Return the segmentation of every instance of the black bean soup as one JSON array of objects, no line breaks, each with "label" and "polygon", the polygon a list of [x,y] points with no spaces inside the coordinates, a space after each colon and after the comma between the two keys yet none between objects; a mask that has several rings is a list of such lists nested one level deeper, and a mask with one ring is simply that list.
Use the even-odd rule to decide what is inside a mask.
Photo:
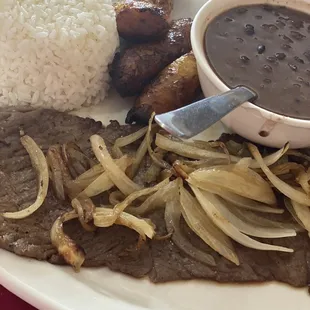
[{"label": "black bean soup", "polygon": [[223,82],[230,87],[245,85],[253,89],[259,95],[254,104],[280,114],[297,118],[310,119],[310,15],[287,8],[278,6],[255,5],[232,9],[215,18],[207,28],[205,36],[206,53],[209,61]]}]

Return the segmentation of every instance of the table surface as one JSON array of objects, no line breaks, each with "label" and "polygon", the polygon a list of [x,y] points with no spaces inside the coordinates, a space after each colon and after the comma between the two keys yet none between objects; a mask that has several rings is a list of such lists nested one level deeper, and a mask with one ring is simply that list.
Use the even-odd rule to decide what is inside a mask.
[{"label": "table surface", "polygon": [[35,308],[31,306],[27,303],[22,300],[7,290],[2,286],[0,285],[0,305],[1,310],[35,310]]}]

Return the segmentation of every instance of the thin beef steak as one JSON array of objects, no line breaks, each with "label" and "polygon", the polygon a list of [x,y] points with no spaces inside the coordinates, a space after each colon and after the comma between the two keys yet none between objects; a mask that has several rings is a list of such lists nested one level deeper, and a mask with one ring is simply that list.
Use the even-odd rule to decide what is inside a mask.
[{"label": "thin beef steak", "polygon": [[[307,286],[310,282],[310,252],[309,237],[305,234],[300,234],[296,237],[269,241],[296,249],[293,254],[272,252],[257,251],[235,244],[241,265],[237,266],[230,262],[213,251],[189,230],[186,224],[182,224],[184,234],[197,246],[213,255],[217,264],[216,267],[207,266],[188,257],[175,246],[171,240],[150,240],[137,249],[138,235],[125,227],[115,226],[90,233],[83,230],[78,221],[71,221],[65,225],[65,231],[86,251],[86,260],[83,266],[108,266],[111,270],[119,271],[137,277],[142,277],[148,275],[152,282],[164,282],[185,279],[203,278],[220,282],[261,282],[274,280],[284,282],[293,286],[302,287]],[[134,132],[138,127],[130,126],[121,126],[115,121],[105,128],[99,122],[49,110],[23,111],[6,110],[0,110],[0,212],[13,211],[23,208],[33,202],[37,193],[36,176],[31,166],[30,159],[20,142],[20,134],[26,134],[32,137],[45,152],[50,145],[75,141],[86,153],[90,154],[89,136],[96,133],[102,136],[110,148],[116,138]],[[19,255],[48,261],[54,264],[65,264],[51,243],[50,236],[50,230],[53,223],[60,214],[72,209],[69,203],[58,201],[51,190],[48,195],[42,207],[32,215],[22,220],[7,220],[0,217],[0,247]],[[157,211],[149,216],[155,224],[160,235],[165,235],[166,231],[162,211]],[[129,153],[135,151],[136,145],[124,150]]]}]

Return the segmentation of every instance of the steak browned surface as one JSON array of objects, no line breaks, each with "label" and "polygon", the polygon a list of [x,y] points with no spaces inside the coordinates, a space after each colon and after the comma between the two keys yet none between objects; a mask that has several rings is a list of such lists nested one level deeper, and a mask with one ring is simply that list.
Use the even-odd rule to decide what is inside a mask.
[{"label": "steak browned surface", "polygon": [[[197,246],[213,255],[217,263],[216,267],[207,266],[187,256],[176,247],[171,240],[150,240],[137,250],[136,248],[138,237],[136,233],[124,227],[116,226],[91,233],[83,230],[78,221],[71,221],[65,225],[65,230],[86,252],[85,266],[107,266],[111,269],[137,277],[142,277],[148,275],[152,282],[162,282],[186,279],[203,278],[220,282],[260,282],[276,280],[298,287],[307,286],[310,282],[310,247],[308,234],[300,234],[296,237],[268,241],[296,249],[293,254],[285,253],[257,251],[235,244],[241,265],[237,266],[230,262],[213,251],[189,230],[183,222],[183,233]],[[116,138],[137,130],[132,126],[120,126],[117,122],[113,122],[104,129],[100,123],[89,119],[83,119],[63,113],[46,110],[25,111],[0,110],[0,212],[21,209],[33,202],[37,192],[36,176],[31,166],[30,159],[20,142],[20,134],[26,134],[32,137],[41,147],[45,151],[52,144],[74,141],[86,152],[90,154],[89,136],[96,133],[102,136],[110,147]],[[63,260],[52,245],[50,239],[50,230],[53,223],[60,214],[72,209],[69,204],[57,200],[50,189],[48,196],[40,209],[28,218],[21,220],[6,220],[0,217],[0,247],[19,255],[48,261],[55,264],[64,264]],[[155,222],[159,235],[165,235],[166,231],[162,211],[157,211],[149,216]],[[124,151],[133,152],[137,146],[133,146]]]}]

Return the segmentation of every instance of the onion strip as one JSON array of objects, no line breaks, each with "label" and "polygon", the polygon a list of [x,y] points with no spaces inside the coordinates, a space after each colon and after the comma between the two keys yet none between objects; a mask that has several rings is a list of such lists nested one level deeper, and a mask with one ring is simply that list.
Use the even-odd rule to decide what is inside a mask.
[{"label": "onion strip", "polygon": [[48,165],[44,154],[40,148],[32,138],[26,135],[21,138],[21,142],[27,151],[30,157],[33,168],[36,170],[38,181],[38,192],[36,200],[33,204],[26,208],[22,210],[14,212],[6,212],[1,215],[5,218],[14,219],[22,219],[27,217],[32,214],[41,207],[47,195],[49,183]]},{"label": "onion strip", "polygon": [[276,205],[276,198],[269,184],[259,175],[252,170],[248,169],[245,171],[238,169],[236,169],[232,166],[216,166],[214,167],[200,169],[195,171],[189,175],[188,182],[204,190],[208,190],[209,185],[218,187],[224,190],[235,193],[235,194],[271,205]]},{"label": "onion strip", "polygon": [[303,171],[301,171],[296,179],[297,179],[297,181],[308,196],[310,196],[310,186],[309,182],[310,178],[310,171],[309,168],[307,172]]},{"label": "onion strip", "polygon": [[171,168],[171,166],[166,162],[162,159],[156,155],[156,154],[153,150],[151,145],[152,143],[153,138],[152,131],[152,123],[154,119],[155,115],[155,113],[153,112],[149,120],[148,131],[147,129],[146,138],[148,150],[149,155],[155,164],[164,169],[166,169],[170,170]]},{"label": "onion strip", "polygon": [[76,213],[78,214],[79,220],[83,228],[87,231],[94,231],[95,227],[92,226],[94,225],[89,224],[93,219],[93,214],[95,211],[95,206],[92,201],[91,199],[86,196],[83,196],[79,195],[78,197],[74,198],[71,202],[71,204]]},{"label": "onion strip", "polygon": [[225,204],[225,202],[221,201],[221,198],[219,198],[220,204],[219,202],[216,206],[219,212],[241,232],[247,235],[262,238],[280,238],[291,237],[296,236],[296,232],[292,229],[267,227],[261,227],[256,224],[254,225],[244,220],[237,215],[230,211],[230,210]]},{"label": "onion strip", "polygon": [[291,203],[297,216],[305,229],[309,232],[310,232],[310,210],[308,206],[304,206],[292,200],[291,199]]},{"label": "onion strip", "polygon": [[177,184],[178,180],[175,180],[162,187],[156,192],[152,195],[147,198],[140,206],[136,207],[132,207],[128,208],[128,212],[134,215],[139,215],[141,216],[146,214],[152,211],[157,208],[161,207],[165,207],[166,203],[170,200],[174,198],[178,195],[178,188]]},{"label": "onion strip", "polygon": [[[104,172],[90,184],[85,188],[81,194],[85,195],[89,197],[93,197],[111,189],[114,185],[114,184],[111,180],[108,173]],[[128,168],[131,163],[131,159],[130,159],[125,155],[119,159],[115,160],[116,165],[124,172]]]},{"label": "onion strip", "polygon": [[[113,187],[114,183],[110,179],[108,175],[105,171],[101,164],[99,164],[87,171],[79,177],[72,181],[66,183],[66,188],[72,200],[74,198],[80,194],[84,194],[89,197],[92,197],[98,195],[103,192]],[[128,166],[129,167],[132,162],[130,158],[126,155],[121,158],[114,161],[124,172]]]},{"label": "onion strip", "polygon": [[[136,231],[145,241],[146,237],[152,239],[155,234],[154,224],[153,226],[150,221],[142,219],[138,219],[138,218],[132,215],[125,212],[122,212],[118,218],[116,219],[115,224],[125,226]],[[102,208],[96,208],[94,215],[94,222],[95,226],[100,227],[106,227],[106,218],[111,218],[115,215],[112,209]]]},{"label": "onion strip", "polygon": [[219,165],[223,165],[227,164],[227,158],[207,158],[209,159],[193,160],[183,160],[179,159],[180,162],[185,165],[196,170],[197,169],[209,167]]},{"label": "onion strip", "polygon": [[68,221],[78,218],[78,216],[75,211],[71,211],[64,214],[57,218],[53,225],[51,229],[50,235],[52,244],[57,248],[59,254],[64,257],[65,261],[73,267],[75,271],[79,271],[85,259],[85,254],[84,250],[75,243],[69,236],[64,233],[63,228],[63,224]]},{"label": "onion strip", "polygon": [[274,174],[278,176],[296,172],[304,171],[304,170],[303,166],[294,162],[289,162],[285,163],[279,164],[270,168],[270,169],[272,172]]},{"label": "onion strip", "polygon": [[228,237],[217,227],[203,210],[197,200],[181,185],[180,188],[180,199],[182,211],[182,214],[186,222],[193,232],[198,236],[215,251],[217,252],[230,261],[238,265],[240,264],[238,257],[235,251],[232,243]]},{"label": "onion strip", "polygon": [[302,221],[301,221],[296,213],[296,212],[292,204],[292,202],[289,198],[285,197],[284,198],[284,202],[285,206],[293,218],[300,226],[306,230],[306,229]]},{"label": "onion strip", "polygon": [[[172,152],[185,157],[195,159],[208,159],[212,158],[221,159],[227,159],[227,154],[223,153],[214,152],[206,150],[201,149],[197,147],[188,145],[182,142],[174,141],[162,135],[157,134],[155,144],[159,147],[167,151]],[[278,161],[285,153],[288,149],[288,143],[285,147],[272,154],[269,155],[264,158],[264,162],[268,167]],[[252,159],[249,167],[254,169],[260,167],[256,161]],[[242,158],[234,156],[230,156],[230,161],[236,163]]]},{"label": "onion strip", "polygon": [[304,159],[305,160],[309,162],[310,162],[310,156],[307,156],[309,155],[303,153],[296,150],[292,150],[292,149],[288,151],[287,154],[289,156],[293,156]]},{"label": "onion strip", "polygon": [[172,233],[172,240],[176,246],[186,254],[191,257],[203,263],[208,265],[215,266],[216,264],[213,256],[208,253],[202,251],[198,248],[192,245],[188,239],[184,235],[181,230],[180,226],[181,212],[181,207],[179,201],[175,199],[168,202],[165,209],[165,220],[168,233]]},{"label": "onion strip", "polygon": [[95,164],[94,162],[85,155],[77,144],[73,142],[69,142],[62,145],[62,155],[65,162],[70,172],[72,177],[75,178],[79,175],[80,175],[87,171],[91,167]]},{"label": "onion strip", "polygon": [[122,150],[121,152],[120,148],[131,144],[135,142],[141,138],[146,134],[148,127],[144,127],[133,133],[124,137],[119,137],[121,138],[116,139],[114,145],[112,149],[112,154],[118,158],[122,157],[123,155]]},{"label": "onion strip", "polygon": [[256,214],[256,213],[249,211],[240,210],[239,208],[235,207],[229,209],[229,210],[243,220],[255,225],[266,227],[277,228],[292,229],[299,232],[304,230],[299,224],[284,222],[276,221]]},{"label": "onion strip", "polygon": [[236,207],[254,211],[259,212],[265,213],[282,214],[284,211],[284,209],[269,206],[269,205],[241,196],[220,188],[220,187],[208,185],[208,187],[203,189],[211,193],[215,194],[221,197],[226,201],[233,204]]},{"label": "onion strip", "polygon": [[[263,161],[267,167],[268,167],[276,163],[282,156],[286,154],[289,149],[289,143],[286,143],[285,146],[280,149],[274,153],[267,156],[263,158]],[[250,168],[254,169],[259,168],[261,167],[256,158],[253,156],[256,160],[253,160],[250,166]]]},{"label": "onion strip", "polygon": [[286,252],[293,252],[294,250],[288,248],[266,244],[262,243],[251,238],[247,236],[241,232],[226,218],[223,215],[219,210],[218,207],[221,203],[219,199],[216,196],[205,191],[200,191],[196,186],[191,186],[199,202],[205,211],[212,220],[216,226],[217,226],[227,235],[237,242],[247,247],[259,250],[266,250]]},{"label": "onion strip", "polygon": [[65,188],[68,195],[72,200],[74,198],[79,194],[93,182],[102,174],[104,173],[104,169],[101,164],[98,164],[93,167],[78,177],[76,179],[65,182]]},{"label": "onion strip", "polygon": [[114,206],[113,213],[112,213],[103,220],[101,222],[102,227],[107,227],[112,226],[120,215],[132,202],[141,197],[149,195],[157,191],[169,183],[169,179],[166,179],[153,187],[147,188],[134,192],[131,194],[124,200],[120,203]]},{"label": "onion strip", "polygon": [[145,137],[141,143],[137,151],[133,160],[132,166],[129,174],[131,178],[135,177],[143,160],[148,151],[147,137]]},{"label": "onion strip", "polygon": [[[182,142],[175,141],[164,136],[160,134],[156,134],[156,138],[155,142],[156,146],[167,151],[172,152],[181,156],[194,159],[210,159],[208,158],[225,159],[227,162],[227,154],[217,152],[213,151],[204,150],[194,146],[192,146]],[[240,160],[240,158],[233,156],[231,156],[231,161],[236,162]]]},{"label": "onion strip", "polygon": [[56,197],[60,200],[65,200],[65,193],[63,175],[59,158],[61,155],[60,146],[51,146],[48,150],[46,157],[49,169],[49,176],[55,192]]},{"label": "onion strip", "polygon": [[250,143],[249,142],[248,147],[254,158],[256,159],[260,166],[263,171],[269,180],[280,192],[286,196],[302,205],[310,205],[310,198],[308,195],[289,185],[285,182],[283,181],[271,172],[271,171],[265,164],[260,153],[259,154],[258,148],[254,145]]},{"label": "onion strip", "polygon": [[74,181],[84,181],[89,182],[89,184],[102,174],[105,171],[101,164],[97,164],[76,178]]},{"label": "onion strip", "polygon": [[169,179],[165,179],[165,180],[152,187],[143,189],[134,193],[133,193],[127,197],[124,201],[115,206],[114,211],[117,215],[118,215],[125,210],[125,208],[129,205],[135,200],[139,198],[144,196],[149,195],[157,191],[168,184],[170,183]]},{"label": "onion strip", "polygon": [[[149,167],[144,176],[145,182],[148,183],[155,182],[159,176],[161,172],[161,167],[160,167],[153,162],[152,163],[150,167]],[[158,148],[158,150],[155,150],[156,157],[161,160],[163,159],[166,152]]]},{"label": "onion strip", "polygon": [[112,158],[108,151],[105,143],[103,139],[98,135],[93,135],[90,139],[93,150],[97,159],[102,165],[112,181],[120,190],[123,194],[127,196],[136,191],[138,191],[142,188],[138,184],[134,183],[117,165]]}]

